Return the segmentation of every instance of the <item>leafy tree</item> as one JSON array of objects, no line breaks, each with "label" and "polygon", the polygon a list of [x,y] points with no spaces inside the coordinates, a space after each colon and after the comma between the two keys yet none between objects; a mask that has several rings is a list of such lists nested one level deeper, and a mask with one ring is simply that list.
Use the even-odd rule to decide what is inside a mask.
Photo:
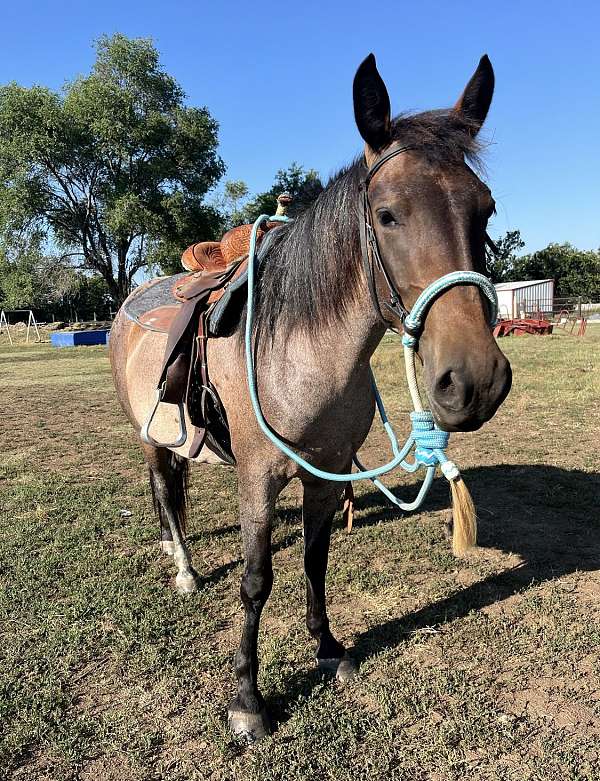
[{"label": "leafy tree", "polygon": [[[243,205],[249,194],[249,189],[247,184],[241,180],[229,180],[225,182],[222,190],[213,196],[212,203],[214,207],[222,216],[222,231],[224,232],[235,226],[245,222],[244,210]],[[195,240],[202,240],[201,235]]]},{"label": "leafy tree", "polygon": [[81,251],[84,268],[100,273],[117,304],[129,294],[135,273],[152,263],[163,264],[197,238],[217,236],[222,220],[217,211],[203,203],[204,196],[225,171],[217,152],[217,124],[206,108],[185,107],[181,86],[160,67],[158,52],[149,39],[131,39],[119,34],[97,41],[97,59],[90,74],[72,81],[60,94],[38,85],[28,89],[13,83],[0,87],[0,233],[6,241],[33,230],[40,230],[61,249]]},{"label": "leafy tree", "polygon": [[525,244],[521,237],[520,230],[509,231],[503,236],[495,240],[496,252],[489,252],[487,265],[492,281],[496,283],[508,280],[514,268],[518,261],[517,253],[524,248]]},{"label": "leafy tree", "polygon": [[3,247],[0,251],[0,308],[10,310],[17,309],[36,308],[42,296],[41,282],[43,284],[43,277],[39,272],[40,255],[33,251],[21,254],[17,252],[10,253]]},{"label": "leafy tree", "polygon": [[247,184],[241,180],[226,181],[224,188],[226,201],[230,205],[229,214],[229,222],[233,225],[239,224],[243,219],[243,215],[241,209],[241,202],[248,196],[249,190]]},{"label": "leafy tree", "polygon": [[560,244],[551,243],[545,249],[519,257],[510,273],[510,280],[554,278],[555,282],[555,296],[560,297],[568,297],[581,296],[594,300],[600,298],[600,251],[592,251],[580,250],[567,243]]},{"label": "leafy tree", "polygon": [[91,319],[95,314],[99,317],[107,318],[114,305],[105,281],[101,276],[89,274],[75,268],[64,258],[44,255],[39,237],[20,244],[11,244],[10,250],[0,246],[0,307],[8,310],[19,309],[33,309],[40,320],[59,319]]},{"label": "leafy tree", "polygon": [[262,214],[274,214],[277,207],[277,196],[284,192],[288,192],[294,199],[289,211],[290,216],[296,214],[315,200],[324,188],[316,171],[312,169],[306,170],[300,165],[294,162],[288,169],[280,169],[277,173],[274,184],[269,191],[256,196],[246,204],[243,210],[243,222],[253,222]]}]

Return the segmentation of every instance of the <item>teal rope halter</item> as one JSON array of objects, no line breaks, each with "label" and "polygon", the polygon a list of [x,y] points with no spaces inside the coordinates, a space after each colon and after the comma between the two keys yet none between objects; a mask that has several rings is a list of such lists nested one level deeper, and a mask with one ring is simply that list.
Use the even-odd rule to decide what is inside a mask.
[{"label": "teal rope halter", "polygon": [[[264,418],[257,393],[252,341],[254,310],[254,287],[257,232],[264,222],[289,222],[289,217],[261,215],[254,223],[251,234],[248,261],[248,291],[245,339],[246,364],[250,398],[259,427],[268,439],[294,462],[311,474],[321,479],[342,482],[370,479],[394,504],[406,511],[416,510],[421,504],[431,485],[438,464],[448,481],[460,476],[456,465],[447,458],[445,454],[450,435],[436,427],[432,413],[423,409],[417,385],[415,369],[415,351],[428,309],[436,298],[451,287],[468,284],[479,287],[491,304],[490,321],[495,322],[497,315],[497,298],[495,289],[489,280],[481,274],[470,271],[456,271],[445,275],[436,280],[420,294],[405,322],[405,326],[411,333],[405,333],[402,340],[409,388],[415,411],[410,414],[412,429],[404,445],[400,447],[396,436],[386,415],[385,408],[374,377],[371,373],[376,405],[384,428],[390,441],[393,457],[387,464],[371,469],[365,469],[355,454],[353,461],[360,471],[348,473],[334,473],[317,468],[300,456],[276,435]],[[379,481],[379,477],[390,472],[398,466],[411,473],[423,466],[427,471],[422,485],[415,500],[411,502],[402,502]],[[414,447],[413,461],[405,460]]]}]

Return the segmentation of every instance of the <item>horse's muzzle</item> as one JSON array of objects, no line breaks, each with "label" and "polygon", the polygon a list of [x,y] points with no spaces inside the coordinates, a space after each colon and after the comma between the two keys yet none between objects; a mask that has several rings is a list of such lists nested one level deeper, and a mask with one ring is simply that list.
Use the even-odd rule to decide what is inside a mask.
[{"label": "horse's muzzle", "polygon": [[437,372],[432,384],[429,396],[433,413],[440,428],[447,431],[473,431],[478,429],[486,422],[491,419],[510,391],[512,380],[512,373],[509,361],[499,351],[488,371],[475,370],[466,366],[454,365],[447,366]]}]

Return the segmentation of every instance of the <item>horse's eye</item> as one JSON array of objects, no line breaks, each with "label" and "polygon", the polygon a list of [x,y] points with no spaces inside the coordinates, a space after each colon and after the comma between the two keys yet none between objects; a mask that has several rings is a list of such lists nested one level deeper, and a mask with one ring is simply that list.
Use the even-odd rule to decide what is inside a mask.
[{"label": "horse's eye", "polygon": [[397,224],[393,214],[387,210],[379,210],[377,214],[379,221],[382,226],[391,226]]}]

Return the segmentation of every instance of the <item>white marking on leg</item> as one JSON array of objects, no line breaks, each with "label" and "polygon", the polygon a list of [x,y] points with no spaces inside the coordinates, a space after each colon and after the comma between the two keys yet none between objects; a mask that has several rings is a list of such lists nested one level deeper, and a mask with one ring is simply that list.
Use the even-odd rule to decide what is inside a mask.
[{"label": "white marking on leg", "polygon": [[186,594],[195,593],[198,589],[197,578],[196,574],[191,565],[191,556],[187,547],[178,534],[173,533],[173,557],[178,570],[176,578],[176,585],[177,589],[180,594]]}]

